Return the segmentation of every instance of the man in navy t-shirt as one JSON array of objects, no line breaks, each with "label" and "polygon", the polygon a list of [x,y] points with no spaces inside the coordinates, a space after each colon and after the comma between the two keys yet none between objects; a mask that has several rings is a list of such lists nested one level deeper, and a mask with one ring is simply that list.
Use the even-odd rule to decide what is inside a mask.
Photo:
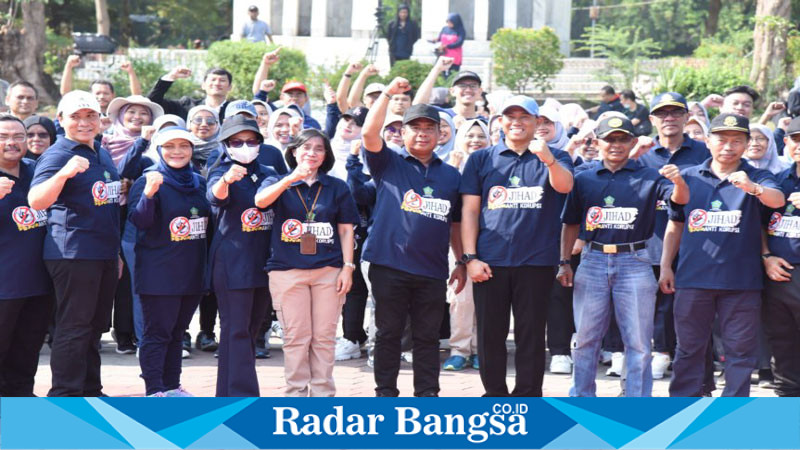
[{"label": "man in navy t-shirt", "polygon": [[[398,396],[397,381],[400,365],[400,342],[407,319],[410,315],[413,341],[414,396],[439,396],[439,331],[445,309],[448,272],[448,241],[456,255],[461,255],[460,228],[460,197],[458,192],[460,177],[458,170],[440,160],[433,151],[439,138],[439,111],[428,105],[414,105],[405,112],[401,133],[406,147],[402,155],[389,149],[380,137],[387,107],[392,96],[410,90],[408,80],[395,78],[369,111],[362,130],[366,161],[377,188],[377,196],[373,216],[373,223],[361,257],[370,263],[369,276],[373,290],[377,330],[374,363],[377,396]],[[463,265],[458,265],[450,278],[458,281],[457,292],[463,289],[466,274]]]},{"label": "man in navy t-shirt", "polygon": [[603,158],[585,165],[574,181],[574,187],[567,199],[562,215],[561,258],[557,277],[564,287],[571,286],[573,277],[569,259],[577,237],[588,242],[574,278],[574,308],[576,335],[573,347],[574,372],[570,396],[596,396],[595,378],[602,339],[609,325],[612,306],[625,348],[625,365],[627,372],[625,383],[625,396],[651,396],[652,382],[650,344],[653,332],[653,317],[657,284],[646,252],[646,241],[652,236],[655,225],[655,209],[658,201],[685,204],[689,199],[689,192],[677,166],[667,165],[658,170],[644,166],[628,157],[635,144],[634,129],[629,119],[610,116],[597,125],[595,145]]},{"label": "man in navy t-shirt", "polygon": [[487,396],[509,396],[506,380],[506,346],[512,309],[515,318],[516,366],[516,381],[512,396],[541,396],[545,364],[544,334],[548,300],[558,259],[559,217],[566,194],[573,188],[572,163],[568,153],[549,147],[534,135],[541,120],[536,100],[523,96],[513,96],[504,105],[501,120],[506,139],[497,145],[471,153],[464,169],[460,190],[463,196],[462,235],[464,252],[462,259],[473,282],[478,329],[478,350],[481,360],[481,377]]},{"label": "man in navy t-shirt", "polygon": [[[682,397],[702,395],[706,351],[715,315],[721,326],[721,336],[726,352],[724,396],[749,396],[751,374],[757,363],[762,281],[761,244],[761,205],[773,208],[782,207],[786,201],[773,176],[769,171],[756,169],[741,159],[750,139],[749,120],[743,116],[724,112],[711,121],[708,144],[712,157],[704,163],[682,171],[692,194],[689,203],[682,207],[671,207],[670,220],[665,233],[659,284],[664,293],[675,293],[674,318],[678,342],[669,395]],[[671,268],[678,249],[681,253],[676,272]]]},{"label": "man in navy t-shirt", "polygon": [[764,304],[762,311],[766,333],[771,344],[776,391],[779,396],[796,397],[800,396],[800,352],[797,345],[800,340],[800,276],[797,268],[800,263],[800,193],[800,117],[795,117],[789,125],[784,138],[785,154],[794,159],[794,164],[777,176],[779,185],[788,200],[784,208],[770,211],[766,227],[768,247],[762,255],[767,276],[762,297]]}]

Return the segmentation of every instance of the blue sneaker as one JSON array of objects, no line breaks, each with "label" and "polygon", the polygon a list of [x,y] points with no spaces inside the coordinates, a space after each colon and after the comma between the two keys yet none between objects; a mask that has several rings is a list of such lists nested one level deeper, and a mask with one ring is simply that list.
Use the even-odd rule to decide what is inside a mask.
[{"label": "blue sneaker", "polygon": [[443,365],[443,370],[456,371],[460,371],[464,369],[467,362],[466,358],[461,356],[453,355],[446,360]]},{"label": "blue sneaker", "polygon": [[473,354],[475,355],[471,355],[470,359],[472,368],[476,370],[478,370],[480,369],[479,358],[477,354]]}]

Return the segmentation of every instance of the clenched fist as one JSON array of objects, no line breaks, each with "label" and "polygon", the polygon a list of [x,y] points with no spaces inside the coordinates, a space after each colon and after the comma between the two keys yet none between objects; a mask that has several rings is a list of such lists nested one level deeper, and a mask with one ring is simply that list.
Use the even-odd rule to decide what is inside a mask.
[{"label": "clenched fist", "polygon": [[548,166],[552,165],[556,161],[545,141],[539,138],[532,140],[529,144],[528,150],[539,158],[541,162]]},{"label": "clenched fist", "polygon": [[668,164],[659,169],[659,174],[666,178],[674,184],[678,184],[684,181],[680,173],[680,169],[676,165],[672,164]]},{"label": "clenched fist", "polygon": [[145,173],[146,180],[146,184],[143,193],[148,198],[152,198],[158,191],[160,187],[164,181],[163,176],[160,172],[154,171]]},{"label": "clenched fist", "polygon": [[247,169],[244,167],[237,164],[233,164],[223,176],[222,178],[225,183],[229,185],[239,181],[244,178],[247,174]]},{"label": "clenched fist", "polygon": [[407,79],[400,77],[395,77],[391,82],[384,92],[388,95],[391,96],[404,93],[410,90],[411,88],[409,81]]},{"label": "clenched fist", "polygon": [[15,183],[14,181],[6,177],[0,177],[0,200],[10,193],[11,193],[13,187]]},{"label": "clenched fist", "polygon": [[749,178],[746,172],[742,171],[738,171],[733,173],[728,176],[728,181],[736,187],[748,193],[753,192],[755,188],[755,184]]},{"label": "clenched fist", "polygon": [[89,160],[83,157],[75,155],[71,158],[59,172],[66,178],[70,179],[74,177],[78,174],[85,172],[89,168],[90,164]]}]

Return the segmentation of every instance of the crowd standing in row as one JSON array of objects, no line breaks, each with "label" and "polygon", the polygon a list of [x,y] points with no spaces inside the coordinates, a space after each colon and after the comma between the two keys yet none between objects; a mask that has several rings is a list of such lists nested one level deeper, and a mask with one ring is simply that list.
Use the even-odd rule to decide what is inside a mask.
[{"label": "crowd standing in row", "polygon": [[[6,100],[12,114],[0,116],[0,248],[8,262],[0,284],[0,395],[32,396],[40,346],[51,336],[52,396],[101,396],[99,338],[112,324],[119,353],[137,352],[147,396],[191,396],[180,384],[181,362],[192,346],[186,331],[198,307],[202,329],[195,346],[218,353],[217,396],[259,396],[256,358],[269,357],[268,331],[281,329],[287,396],[334,396],[334,361],[361,357],[364,345],[374,372],[377,396],[397,396],[400,362],[411,349],[415,396],[438,396],[440,370],[478,369],[487,396],[541,396],[548,347],[551,373],[573,373],[572,396],[594,396],[598,362],[610,359],[609,374],[622,376],[625,396],[651,396],[653,381],[672,369],[670,396],[703,396],[715,390],[714,364],[724,363],[724,395],[749,396],[751,374],[772,375],[778,396],[800,395],[798,309],[800,294],[793,272],[800,261],[800,169],[800,118],[775,120],[783,105],[773,101],[756,125],[748,120],[759,94],[745,85],[695,103],[674,92],[659,93],[644,107],[633,92],[606,88],[596,112],[549,99],[541,105],[528,96],[484,95],[479,75],[457,69],[459,56],[446,53],[459,39],[460,18],[452,16],[439,38],[444,53],[416,92],[404,78],[366,85],[376,67],[350,64],[336,89],[325,86],[325,126],[312,117],[308,89],[298,80],[282,86],[279,105],[269,101],[269,69],[280,60],[280,49],[266,53],[256,73],[252,100],[228,98],[234,80],[225,68],[211,68],[204,77],[205,98],[168,99],[171,83],[192,73],[179,66],[161,78],[145,98],[129,65],[132,96],[114,98],[113,84],[96,80],[90,92],[71,90],[71,72],[80,60],[68,59],[55,121],[37,114],[37,89],[22,80],[11,84]],[[419,38],[404,10],[396,18],[397,50]],[[513,314],[516,376],[512,389],[506,384],[507,342]],[[449,106],[434,87],[438,76],[454,71]],[[448,327],[451,351],[443,366],[439,359],[440,337]],[[257,24],[257,9],[242,33],[250,35]],[[214,331],[217,312],[220,320],[218,343]],[[340,318],[345,335],[335,340]],[[721,111],[709,121],[708,108]]]}]

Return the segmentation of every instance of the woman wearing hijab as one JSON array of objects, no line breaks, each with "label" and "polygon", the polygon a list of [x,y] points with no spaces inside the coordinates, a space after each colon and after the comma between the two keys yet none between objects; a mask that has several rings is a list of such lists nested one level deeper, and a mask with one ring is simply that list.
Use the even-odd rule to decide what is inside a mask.
[{"label": "woman wearing hijab", "polygon": [[147,396],[162,397],[187,397],[192,396],[180,384],[183,333],[187,328],[204,292],[207,255],[206,229],[211,210],[206,197],[206,181],[193,171],[191,162],[195,138],[189,131],[178,127],[169,127],[161,130],[154,138],[160,160],[133,184],[130,197],[131,203],[130,220],[137,228],[136,245],[135,288],[141,299],[144,324],[144,333],[140,348],[139,360]]},{"label": "woman wearing hijab", "polygon": [[440,131],[438,145],[434,151],[437,156],[445,162],[448,158],[450,153],[454,147],[456,128],[452,118],[447,112],[439,111],[440,121]]},{"label": "woman wearing hijab", "polygon": [[110,102],[107,113],[113,124],[113,134],[103,136],[102,145],[108,149],[115,164],[119,168],[121,161],[134,144],[137,138],[141,135],[142,127],[151,125],[153,121],[164,113],[163,108],[159,105],[140,95],[134,95],[127,97],[117,97]]},{"label": "woman wearing hijab", "polygon": [[790,163],[782,159],[778,154],[776,143],[772,131],[766,126],[759,124],[750,124],[750,130],[751,134],[748,147],[743,156],[751,165],[759,169],[764,169],[776,175],[789,167]]},{"label": "woman wearing hijab", "polygon": [[24,120],[27,136],[27,152],[25,157],[29,159],[36,160],[49,147],[55,143],[56,139],[56,130],[54,122],[50,119],[46,117],[37,115],[33,115]]},{"label": "woman wearing hijab", "polygon": [[219,160],[209,171],[207,197],[212,207],[215,229],[209,256],[212,285],[217,297],[220,317],[219,357],[216,393],[217,397],[258,397],[260,393],[255,366],[255,348],[258,331],[270,307],[269,281],[263,265],[270,252],[270,238],[274,214],[272,210],[256,208],[254,199],[259,186],[268,177],[277,177],[278,173],[258,162],[259,145],[263,140],[256,122],[242,115],[238,115],[225,120],[219,136],[224,148]]},{"label": "woman wearing hijab", "polygon": [[458,13],[450,13],[447,18],[446,24],[441,30],[437,38],[433,42],[439,42],[437,49],[437,53],[447,57],[453,58],[453,63],[447,71],[443,73],[444,78],[448,78],[451,72],[458,72],[462,63],[463,51],[462,47],[466,34],[461,17]]},{"label": "woman wearing hijab", "polygon": [[551,107],[544,106],[540,109],[539,114],[542,120],[535,133],[535,137],[544,140],[551,149],[565,150],[569,141],[563,125],[560,120],[559,112]]},{"label": "woman wearing hijab", "polygon": [[684,131],[691,139],[702,142],[706,142],[708,134],[708,128],[706,123],[701,119],[699,119],[695,116],[690,116],[686,123],[684,127]]},{"label": "woman wearing hijab", "polygon": [[218,136],[220,128],[219,113],[214,109],[205,105],[198,105],[189,110],[187,117],[187,122],[188,128],[195,137],[196,142],[192,159],[192,164],[195,170],[199,170],[201,174],[205,174],[212,152],[218,150],[219,146]]},{"label": "woman wearing hijab", "polygon": [[[469,366],[479,370],[479,362],[477,350],[477,325],[473,295],[472,282],[468,277],[467,283],[463,290],[456,295],[453,290],[448,290],[448,297],[450,320],[450,355],[443,365],[443,370],[459,371]],[[454,150],[450,155],[448,163],[462,171],[469,155],[476,151],[490,146],[488,126],[481,120],[477,119],[466,120],[459,129],[455,138]]]},{"label": "woman wearing hijab", "polygon": [[[288,107],[283,107],[275,110],[270,116],[267,128],[270,137],[267,143],[283,151],[287,148],[293,137],[302,125],[302,117],[296,109]],[[300,122],[299,128],[297,122],[299,118]]]},{"label": "woman wearing hijab", "polygon": [[330,142],[335,158],[335,163],[328,175],[347,181],[347,176],[346,164],[350,153],[353,141],[361,138],[361,130],[368,111],[366,107],[361,106],[352,108],[344,113],[336,125],[336,130],[334,135]]},{"label": "woman wearing hijab", "polygon": [[710,120],[706,109],[701,102],[688,102],[688,109],[690,117],[694,117],[703,122],[707,128],[710,123]]},{"label": "woman wearing hijab", "polygon": [[398,6],[395,20],[389,23],[387,35],[387,41],[389,45],[389,53],[391,67],[397,60],[408,60],[412,54],[414,44],[420,37],[420,28],[410,17],[410,10],[408,5],[404,3]]},{"label": "woman wearing hijab", "polygon": [[256,99],[251,101],[257,112],[256,121],[258,123],[259,131],[265,141],[269,139],[268,125],[270,116],[273,112],[273,108],[265,101]]},{"label": "woman wearing hijab", "polygon": [[488,124],[490,140],[490,145],[497,145],[502,139],[502,125],[500,120],[503,115],[497,114],[490,116]]},{"label": "woman wearing hijab", "polygon": [[263,208],[274,206],[276,231],[271,238],[271,255],[267,262],[273,305],[284,331],[283,344],[287,396],[335,396],[335,386],[332,374],[334,365],[336,328],[345,297],[352,284],[354,240],[353,225],[360,222],[355,203],[346,182],[326,174],[334,164],[333,152],[326,136],[318,130],[306,129],[299,134],[287,148],[285,154],[291,173],[281,177],[268,177],[255,197],[256,207]]}]

